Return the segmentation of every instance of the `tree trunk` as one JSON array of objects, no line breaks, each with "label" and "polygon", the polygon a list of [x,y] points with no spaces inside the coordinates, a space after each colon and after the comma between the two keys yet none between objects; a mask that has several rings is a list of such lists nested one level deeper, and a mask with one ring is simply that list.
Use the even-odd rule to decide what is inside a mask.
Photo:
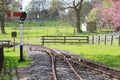
[{"label": "tree trunk", "polygon": [[80,28],[80,11],[78,10],[76,10],[76,25],[77,31],[78,33],[82,33],[82,30]]},{"label": "tree trunk", "polygon": [[116,27],[114,30],[115,32],[119,32],[120,30],[120,26]]},{"label": "tree trunk", "polygon": [[4,17],[1,17],[0,24],[1,22],[1,34],[6,34],[4,26]]}]

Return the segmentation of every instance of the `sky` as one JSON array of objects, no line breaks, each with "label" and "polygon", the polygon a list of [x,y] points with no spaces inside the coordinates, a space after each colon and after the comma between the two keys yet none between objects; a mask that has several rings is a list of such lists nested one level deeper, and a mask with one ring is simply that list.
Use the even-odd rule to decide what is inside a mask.
[{"label": "sky", "polygon": [[22,6],[24,10],[26,5],[27,7],[27,4],[32,0],[23,0],[22,5]]},{"label": "sky", "polygon": [[25,9],[25,5],[26,7],[28,3],[29,4],[30,1],[33,1],[31,0],[21,0],[22,2],[23,11]]},{"label": "sky", "polygon": [[[26,5],[27,7],[27,4],[31,1],[33,0],[22,0],[22,6],[24,11],[25,7]],[[90,1],[92,0],[87,0]]]}]

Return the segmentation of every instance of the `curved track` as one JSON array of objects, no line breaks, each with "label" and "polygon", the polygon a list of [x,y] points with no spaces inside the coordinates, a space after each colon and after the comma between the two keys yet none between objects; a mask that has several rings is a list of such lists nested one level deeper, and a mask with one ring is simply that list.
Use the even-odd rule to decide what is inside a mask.
[{"label": "curved track", "polygon": [[[78,74],[72,66],[70,62],[68,62],[70,61],[66,59],[68,58],[64,59],[65,60],[61,59],[63,60],[59,59],[59,57],[58,57],[54,54],[59,54],[57,52],[49,48],[43,47],[42,51],[43,51],[49,54],[51,58],[52,70],[53,75],[52,76],[52,80],[68,80],[66,79],[71,80],[83,80],[81,76],[80,78],[80,74],[79,76]],[[63,57],[65,58],[65,56]]]},{"label": "curved track", "polygon": [[[113,69],[109,67],[105,66],[101,64],[96,63],[92,61],[79,57],[74,56],[69,54],[67,54],[63,52],[57,51],[53,49],[48,48],[44,46],[34,45],[24,45],[31,51],[36,51],[46,54],[46,52],[49,59],[48,60],[50,68],[49,67],[48,73],[50,73],[49,77],[46,77],[50,80],[85,80],[83,79],[89,80],[87,77],[92,74],[92,77],[97,75],[104,78],[101,78],[97,77],[98,79],[96,80],[101,80],[101,79],[105,80],[109,80],[113,79],[120,80],[120,71],[118,70]],[[88,74],[86,72],[92,72]],[[94,78],[89,79],[91,80],[92,79]],[[49,57],[48,55],[49,53]]]}]

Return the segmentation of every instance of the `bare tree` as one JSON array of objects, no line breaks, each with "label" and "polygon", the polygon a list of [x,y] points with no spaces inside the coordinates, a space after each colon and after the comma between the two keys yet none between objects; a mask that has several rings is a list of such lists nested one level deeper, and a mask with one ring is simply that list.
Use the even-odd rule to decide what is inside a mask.
[{"label": "bare tree", "polygon": [[3,34],[5,34],[4,23],[4,18],[6,13],[8,9],[9,8],[5,5],[8,5],[9,2],[6,2],[6,0],[1,0],[0,5],[0,20],[1,32]]},{"label": "bare tree", "polygon": [[47,9],[47,0],[32,0],[28,5],[26,8],[27,13],[30,14],[27,16],[31,19],[35,19],[36,20],[41,19],[39,20],[44,20],[46,16],[45,15],[44,13],[48,12],[46,11]]},{"label": "bare tree", "polygon": [[13,3],[17,2],[13,0],[0,0],[0,23],[1,29],[1,33],[3,34],[7,33],[5,31],[4,23],[5,21],[5,17],[6,13],[10,10],[9,9],[13,10],[11,8],[16,5]]},{"label": "bare tree", "polygon": [[83,32],[82,31],[80,28],[81,16],[82,4],[84,0],[72,0],[68,1],[66,0],[61,1],[63,2],[63,5],[61,9],[63,10],[66,9],[73,9],[74,11],[72,12],[75,12],[75,26],[76,26],[78,34],[79,33]]},{"label": "bare tree", "polygon": [[56,0],[51,0],[50,4],[51,2],[50,7],[50,11],[51,19],[53,20],[57,20],[59,14],[58,11],[59,2]]}]

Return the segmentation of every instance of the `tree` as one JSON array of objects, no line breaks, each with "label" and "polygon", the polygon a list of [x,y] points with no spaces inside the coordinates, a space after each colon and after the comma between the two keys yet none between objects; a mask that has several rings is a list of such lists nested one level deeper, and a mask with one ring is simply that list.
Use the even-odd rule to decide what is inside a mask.
[{"label": "tree", "polygon": [[4,0],[1,0],[0,7],[0,20],[1,32],[3,34],[5,34],[4,23],[4,18],[6,13],[8,9],[7,4],[9,3]]},{"label": "tree", "polygon": [[59,14],[58,11],[59,2],[55,0],[51,0],[50,4],[51,2],[50,7],[50,12],[51,18],[52,20],[56,20]]},{"label": "tree", "polygon": [[26,10],[28,14],[28,16],[31,20],[32,19],[38,20],[39,19],[43,21],[46,17],[44,13],[47,13],[48,9],[47,11],[48,7],[47,1],[49,0],[33,0],[27,5]]},{"label": "tree", "polygon": [[81,16],[82,4],[84,0],[70,0],[69,2],[65,0],[63,0],[63,4],[64,4],[61,9],[63,10],[64,9],[73,9],[75,13],[75,17],[74,15],[75,19],[75,25],[77,29],[77,32],[80,33],[83,31],[80,29]]},{"label": "tree", "polygon": [[81,14],[81,22],[83,22],[83,23],[87,20],[85,19],[89,17],[88,16],[92,8],[91,4],[93,3],[90,1],[84,1],[82,5]]},{"label": "tree", "polygon": [[4,25],[5,17],[6,13],[10,10],[14,10],[11,8],[15,8],[14,9],[16,8],[12,6],[16,6],[15,3],[16,5],[16,1],[12,0],[0,0],[1,1],[0,4],[0,22],[1,30],[2,35],[3,34],[7,33],[5,31]]},{"label": "tree", "polygon": [[111,7],[105,7],[101,5],[97,5],[96,7],[101,11],[102,14],[101,17],[102,15],[101,20],[105,22],[105,24],[108,24],[113,26],[116,31],[116,28],[118,32],[120,29],[120,14],[119,16],[120,12],[120,0],[111,0],[111,5],[112,3]]}]

